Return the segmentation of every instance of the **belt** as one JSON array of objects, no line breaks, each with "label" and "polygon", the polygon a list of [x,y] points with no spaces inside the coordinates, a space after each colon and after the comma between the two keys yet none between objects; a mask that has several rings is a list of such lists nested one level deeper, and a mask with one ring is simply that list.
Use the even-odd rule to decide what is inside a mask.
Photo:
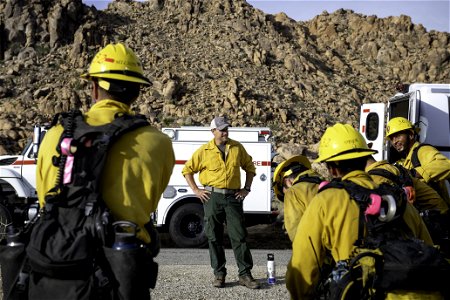
[{"label": "belt", "polygon": [[218,188],[210,186],[205,186],[205,190],[212,192],[223,194],[233,194],[237,192],[239,190],[235,189],[226,189]]}]

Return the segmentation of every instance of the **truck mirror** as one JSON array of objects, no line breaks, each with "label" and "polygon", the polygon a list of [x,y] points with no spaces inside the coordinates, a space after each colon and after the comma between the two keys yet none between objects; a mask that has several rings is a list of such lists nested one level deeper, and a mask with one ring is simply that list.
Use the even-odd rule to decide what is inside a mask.
[{"label": "truck mirror", "polygon": [[40,126],[36,126],[35,125],[33,134],[32,151],[32,158],[37,159],[37,156],[39,148],[41,138],[40,137],[41,133],[41,129]]}]

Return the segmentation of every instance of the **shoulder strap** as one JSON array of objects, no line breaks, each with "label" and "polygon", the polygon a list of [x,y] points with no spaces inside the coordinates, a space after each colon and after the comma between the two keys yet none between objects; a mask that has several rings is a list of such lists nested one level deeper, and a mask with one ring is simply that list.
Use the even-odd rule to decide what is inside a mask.
[{"label": "shoulder strap", "polygon": [[360,246],[364,244],[364,228],[366,223],[365,215],[364,213],[370,203],[370,194],[369,190],[358,185],[350,181],[346,180],[342,181],[334,179],[333,180],[321,188],[318,192],[321,192],[329,188],[345,189],[350,196],[350,198],[357,202],[358,206],[360,210],[359,216],[358,235],[358,239],[354,243],[355,246]]},{"label": "shoulder strap", "polygon": [[413,151],[411,158],[411,162],[413,166],[413,168],[417,168],[417,167],[421,166],[421,163],[419,159],[418,158],[418,150],[423,146],[431,146],[433,145],[423,143],[425,144],[419,144]]},{"label": "shoulder strap", "polygon": [[379,169],[373,169],[369,171],[368,170],[369,175],[375,175],[383,177],[389,180],[390,180],[396,184],[400,185],[401,184],[398,176],[390,172],[385,169],[377,168]]},{"label": "shoulder strap", "polygon": [[388,171],[389,170],[379,168],[368,171],[369,175],[375,175],[383,177],[402,187],[405,186],[413,186],[412,179],[408,172],[403,166],[399,165],[395,165],[395,166],[399,171],[400,175],[396,175]]},{"label": "shoulder strap", "polygon": [[361,186],[351,181],[347,180],[342,181],[334,179],[333,180],[321,188],[319,192],[321,192],[329,188],[334,188],[345,189],[352,199],[358,202],[358,204],[367,205],[370,203],[370,199],[369,195],[373,191],[369,189]]},{"label": "shoulder strap", "polygon": [[293,182],[293,186],[294,185],[301,182],[307,182],[311,183],[320,184],[323,180],[323,179],[317,176],[310,176],[306,174],[307,175],[300,176],[297,180]]},{"label": "shoulder strap", "polygon": [[395,166],[400,172],[400,173],[399,177],[403,187],[408,186],[414,186],[413,183],[413,181],[411,175],[407,169],[401,165],[399,164],[395,164]]},{"label": "shoulder strap", "polygon": [[96,126],[92,126],[86,123],[82,114],[77,114],[74,121],[76,130],[73,133],[73,138],[77,140],[81,140],[92,135],[100,135],[104,136],[100,139],[97,139],[97,142],[108,146],[112,145],[119,137],[126,133],[134,130],[140,127],[149,125],[148,121],[147,121],[143,115],[136,115],[116,114],[115,119],[110,123],[104,125]]}]

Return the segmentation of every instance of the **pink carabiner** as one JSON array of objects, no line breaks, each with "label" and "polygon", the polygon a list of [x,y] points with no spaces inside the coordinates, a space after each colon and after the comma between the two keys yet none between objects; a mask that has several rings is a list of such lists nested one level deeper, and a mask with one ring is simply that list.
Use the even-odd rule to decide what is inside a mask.
[{"label": "pink carabiner", "polygon": [[72,177],[73,164],[74,160],[74,156],[72,155],[68,155],[70,156],[67,156],[64,169],[63,182],[64,184],[68,184],[71,183]]},{"label": "pink carabiner", "polygon": [[319,184],[318,189],[319,190],[325,186],[330,182],[328,181],[323,181]]},{"label": "pink carabiner", "polygon": [[64,138],[61,142],[60,146],[62,154],[67,156],[71,154],[70,150],[71,146],[72,138]]},{"label": "pink carabiner", "polygon": [[380,196],[376,194],[370,194],[371,203],[367,208],[365,212],[365,215],[377,215],[380,213],[381,203],[382,201],[381,196]]},{"label": "pink carabiner", "polygon": [[74,160],[74,156],[72,154],[70,150],[71,146],[72,138],[64,138],[61,142],[60,146],[62,154],[67,156],[66,159],[64,168],[63,179],[63,184],[68,184],[71,182],[72,178],[72,173]]}]

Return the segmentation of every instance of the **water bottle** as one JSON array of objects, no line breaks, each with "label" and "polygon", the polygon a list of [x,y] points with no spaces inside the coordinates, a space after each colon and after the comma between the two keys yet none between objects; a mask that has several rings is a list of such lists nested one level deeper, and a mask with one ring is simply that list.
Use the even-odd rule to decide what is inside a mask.
[{"label": "water bottle", "polygon": [[269,285],[274,285],[276,281],[276,275],[275,266],[274,255],[273,253],[269,253],[267,256],[267,281]]},{"label": "water bottle", "polygon": [[18,229],[10,225],[10,226],[7,227],[7,239],[6,237],[7,242],[7,246],[12,247],[16,247],[24,245],[24,244],[21,238],[21,231]]},{"label": "water bottle", "polygon": [[[19,247],[24,245],[24,243],[21,237],[21,231],[11,225],[10,224],[7,228],[7,232],[6,241],[8,247]],[[19,274],[19,275],[15,284],[15,288],[20,292],[24,292],[28,286],[29,278],[29,273],[25,272],[23,267],[21,267]],[[22,251],[23,250],[17,249],[18,251]]]},{"label": "water bottle", "polygon": [[118,221],[113,223],[114,237],[114,242],[112,248],[116,250],[124,250],[135,249],[139,247],[136,236],[137,225],[131,222],[127,221]]}]

